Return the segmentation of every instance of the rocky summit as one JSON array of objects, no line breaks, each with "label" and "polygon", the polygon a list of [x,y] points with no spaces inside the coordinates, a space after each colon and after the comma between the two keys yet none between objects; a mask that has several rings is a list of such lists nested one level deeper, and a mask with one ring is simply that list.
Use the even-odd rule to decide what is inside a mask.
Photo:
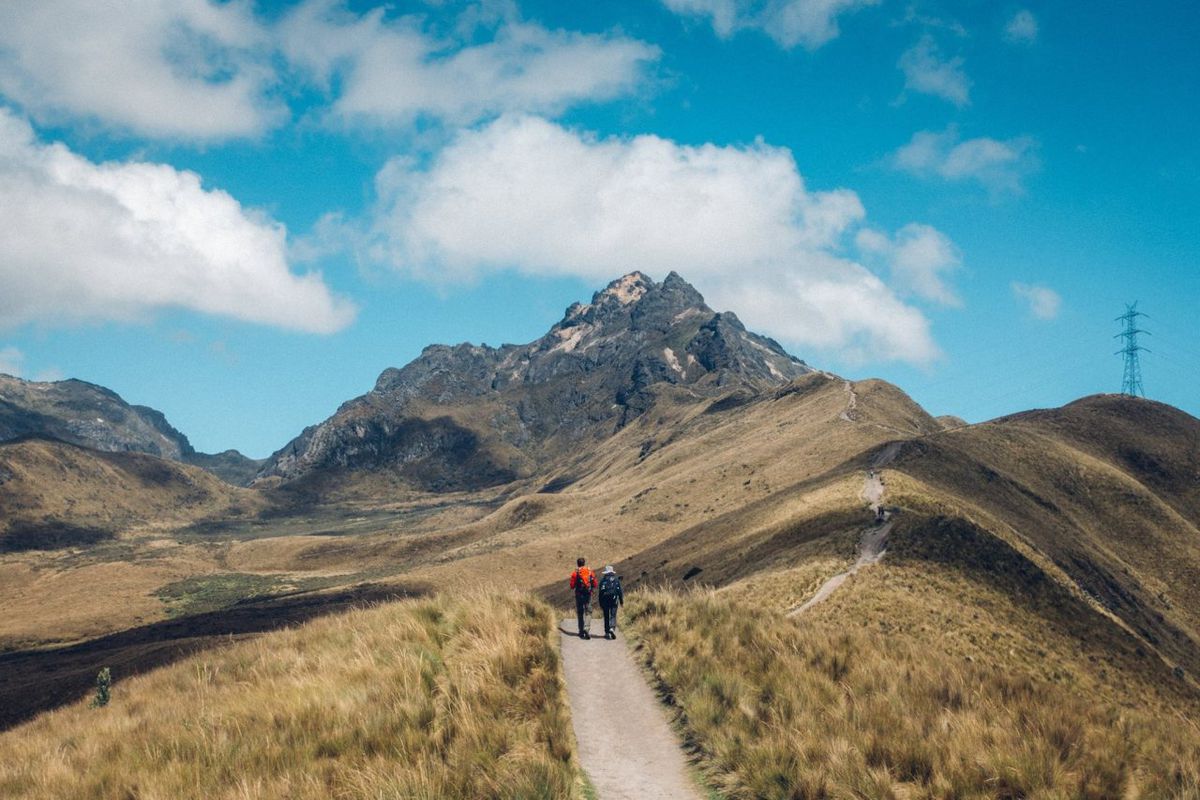
[{"label": "rocky summit", "polygon": [[712,311],[698,291],[673,271],[661,284],[639,272],[631,272],[594,294],[589,304],[574,303],[546,334],[530,344],[430,346],[405,367],[385,369],[370,392],[343,405],[330,419],[308,429],[271,457],[260,475],[290,480],[326,471],[387,470],[419,488],[437,491],[475,488],[507,482],[529,474],[583,443],[607,437],[647,410],[665,392],[699,399],[742,389],[755,392],[779,386],[813,370],[772,340],[748,331],[733,313]]}]

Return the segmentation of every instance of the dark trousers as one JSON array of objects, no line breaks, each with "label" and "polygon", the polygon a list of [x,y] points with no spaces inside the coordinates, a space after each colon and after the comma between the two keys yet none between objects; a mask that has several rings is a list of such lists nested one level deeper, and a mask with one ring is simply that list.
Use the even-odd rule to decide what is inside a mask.
[{"label": "dark trousers", "polygon": [[617,626],[618,605],[614,603],[610,605],[606,605],[602,603],[601,605],[604,619],[604,627],[606,636],[610,633],[615,633]]},{"label": "dark trousers", "polygon": [[581,636],[586,632],[590,632],[591,610],[591,597],[590,593],[582,593],[576,592],[575,599],[579,632]]}]

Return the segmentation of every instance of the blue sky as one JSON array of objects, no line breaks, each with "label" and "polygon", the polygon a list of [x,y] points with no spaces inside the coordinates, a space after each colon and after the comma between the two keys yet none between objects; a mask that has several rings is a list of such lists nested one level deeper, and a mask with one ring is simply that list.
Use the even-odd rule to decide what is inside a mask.
[{"label": "blue sky", "polygon": [[432,342],[524,342],[539,336],[574,302],[633,268],[659,279],[675,268],[709,299],[814,364],[853,378],[879,376],[897,383],[932,412],[978,420],[1121,388],[1116,317],[1135,299],[1150,316],[1143,367],[1147,394],[1198,415],[1200,264],[1200,12],[1180,3],[659,0],[595,3],[511,2],[215,2],[188,0],[122,12],[84,0],[50,0],[0,7],[0,353],[0,370],[32,379],[82,377],[161,410],[204,451],[235,448],[263,457]]}]

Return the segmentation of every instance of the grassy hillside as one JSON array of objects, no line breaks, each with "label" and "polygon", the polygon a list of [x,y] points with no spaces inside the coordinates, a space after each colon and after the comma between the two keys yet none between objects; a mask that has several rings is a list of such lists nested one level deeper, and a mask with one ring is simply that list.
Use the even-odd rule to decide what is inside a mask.
[{"label": "grassy hillside", "polygon": [[91,543],[137,526],[171,527],[207,517],[248,515],[266,505],[257,494],[230,486],[206,471],[141,453],[127,452],[115,453],[103,452],[52,439],[28,438],[0,444],[0,552],[59,548]]},{"label": "grassy hillside", "polygon": [[0,735],[0,797],[43,798],[286,798],[576,798],[581,792],[549,607],[524,598],[475,596],[400,602],[327,618],[204,654],[129,681],[117,674],[110,705],[92,709],[82,702],[49,714]]},{"label": "grassy hillside", "polygon": [[[677,713],[711,780],[731,798],[813,798],[836,797],[921,798],[980,797],[1168,798],[1200,796],[1200,734],[1195,705],[1180,707],[1162,697],[1138,709],[1089,695],[1083,685],[1040,677],[1041,664],[990,655],[988,645],[971,657],[941,645],[941,636],[1009,634],[1001,620],[972,621],[979,595],[965,597],[948,620],[928,620],[930,625],[950,624],[938,632],[927,629],[915,636],[893,636],[889,626],[911,622],[902,616],[791,618],[706,593],[679,595],[660,592],[631,597],[630,616],[643,655]],[[949,609],[950,596],[934,602]]]},{"label": "grassy hillside", "polygon": [[894,387],[880,381],[846,382],[818,373],[766,394],[739,392],[701,401],[678,387],[658,386],[656,404],[598,446],[573,453],[545,474],[485,491],[424,495],[381,474],[345,487],[336,504],[249,515],[58,551],[0,555],[0,602],[15,612],[0,620],[0,648],[22,649],[139,626],[154,631],[158,619],[239,606],[248,596],[316,597],[311,590],[360,585],[451,590],[498,583],[566,602],[564,580],[577,554],[617,566],[628,586],[715,587],[731,601],[783,613],[812,597],[824,582],[856,561],[860,536],[873,520],[863,495],[866,471],[881,470],[895,522],[884,561],[855,575],[804,618],[883,633],[917,652],[927,648],[1098,696],[1118,706],[1154,704],[1169,696],[1189,707],[1200,690],[1200,535],[1195,528],[1200,505],[1200,421],[1159,404],[1107,396],[964,428],[947,429]]},{"label": "grassy hillside", "polygon": [[217,552],[178,540],[175,533],[182,527],[210,517],[252,519],[268,504],[259,493],[233,487],[203,470],[137,452],[106,453],[50,439],[30,438],[0,444],[0,604],[8,613],[0,615],[0,652],[25,645],[74,640],[130,627],[166,615],[168,608],[155,591],[220,568]]},{"label": "grassy hillside", "polygon": [[1031,412],[906,444],[895,460],[890,501],[917,513],[964,520],[1034,557],[1049,577],[1073,587],[1171,664],[1180,666],[1195,676],[1200,670],[1200,421],[1162,404],[1117,397],[1095,397],[1053,411]]}]

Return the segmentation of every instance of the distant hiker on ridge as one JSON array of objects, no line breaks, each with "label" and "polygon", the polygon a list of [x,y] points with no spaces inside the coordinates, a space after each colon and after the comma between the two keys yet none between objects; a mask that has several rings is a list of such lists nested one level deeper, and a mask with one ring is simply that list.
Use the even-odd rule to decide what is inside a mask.
[{"label": "distant hiker on ridge", "polygon": [[586,559],[580,556],[577,560],[577,569],[571,574],[569,583],[574,592],[580,639],[590,639],[591,603],[592,592],[598,587],[595,573],[586,566]]},{"label": "distant hiker on ridge", "polygon": [[603,612],[605,633],[605,639],[616,639],[618,605],[623,605],[623,590],[619,578],[612,565],[606,565],[599,583],[598,599]]}]

